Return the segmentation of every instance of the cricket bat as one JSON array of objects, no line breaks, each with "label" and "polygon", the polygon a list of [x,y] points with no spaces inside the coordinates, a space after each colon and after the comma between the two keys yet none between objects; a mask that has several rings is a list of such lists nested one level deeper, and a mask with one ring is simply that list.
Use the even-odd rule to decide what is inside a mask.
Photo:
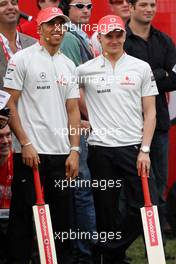
[{"label": "cricket bat", "polygon": [[148,261],[149,264],[166,264],[165,257],[161,232],[159,219],[157,206],[153,206],[151,201],[148,182],[148,178],[147,175],[141,175],[143,194],[144,192],[144,199],[145,205],[141,209],[142,222],[143,226],[145,240],[147,253]]},{"label": "cricket bat", "polygon": [[40,259],[40,263],[43,264],[57,264],[57,260],[55,246],[53,233],[51,220],[49,206],[45,203],[42,192],[40,179],[39,172],[37,168],[33,168],[34,179],[34,183],[36,196],[36,205],[33,206],[33,212],[35,225],[38,244]]}]

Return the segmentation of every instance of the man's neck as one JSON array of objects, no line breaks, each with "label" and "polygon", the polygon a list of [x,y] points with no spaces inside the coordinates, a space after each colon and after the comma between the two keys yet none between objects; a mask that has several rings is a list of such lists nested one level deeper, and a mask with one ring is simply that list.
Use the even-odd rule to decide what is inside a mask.
[{"label": "man's neck", "polygon": [[17,52],[16,39],[16,24],[14,25],[1,25],[0,23],[0,33],[1,33],[6,37],[9,42],[9,46],[13,53],[16,53]]},{"label": "man's neck", "polygon": [[59,50],[60,46],[50,46],[45,43],[41,43],[41,44],[48,52],[51,56],[54,56]]},{"label": "man's neck", "polygon": [[0,33],[1,33],[8,39],[9,43],[14,43],[15,45],[16,41],[16,25],[4,25],[0,24]]},{"label": "man's neck", "polygon": [[110,62],[113,68],[115,68],[116,63],[120,58],[123,54],[125,52],[123,50],[117,54],[107,54],[107,52],[103,52],[104,57],[107,58]]},{"label": "man's neck", "polygon": [[144,39],[145,40],[147,40],[149,38],[151,26],[151,23],[145,24],[140,23],[134,20],[130,20],[129,25],[129,26],[133,33],[134,34]]}]

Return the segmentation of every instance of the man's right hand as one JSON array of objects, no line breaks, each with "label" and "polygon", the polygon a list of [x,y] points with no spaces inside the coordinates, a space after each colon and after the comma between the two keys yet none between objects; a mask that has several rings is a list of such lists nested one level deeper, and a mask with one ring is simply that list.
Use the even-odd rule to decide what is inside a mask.
[{"label": "man's right hand", "polygon": [[37,167],[40,162],[40,159],[37,152],[31,143],[30,145],[26,146],[22,146],[21,150],[23,163],[28,166],[33,167]]}]

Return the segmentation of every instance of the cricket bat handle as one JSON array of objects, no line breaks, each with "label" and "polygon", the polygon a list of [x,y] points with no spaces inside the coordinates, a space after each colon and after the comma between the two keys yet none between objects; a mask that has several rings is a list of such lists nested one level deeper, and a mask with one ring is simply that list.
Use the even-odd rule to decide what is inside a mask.
[{"label": "cricket bat handle", "polygon": [[36,196],[36,204],[39,205],[44,205],[45,203],[43,197],[42,189],[41,186],[40,177],[39,173],[38,168],[33,167],[34,183],[35,190]]},{"label": "cricket bat handle", "polygon": [[141,175],[142,185],[142,186],[144,197],[145,206],[147,207],[151,207],[152,205],[151,199],[150,196],[148,181],[148,177],[145,175]]}]

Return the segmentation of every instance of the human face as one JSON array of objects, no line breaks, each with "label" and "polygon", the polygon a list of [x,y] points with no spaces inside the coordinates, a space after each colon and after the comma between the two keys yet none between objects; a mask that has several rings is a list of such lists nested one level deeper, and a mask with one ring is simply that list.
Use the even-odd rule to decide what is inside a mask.
[{"label": "human face", "polygon": [[[91,0],[74,0],[70,2],[69,17],[72,23],[76,24],[88,24],[90,19],[91,13],[92,8],[89,8],[89,5],[92,4]],[[73,4],[84,4],[86,5],[82,8],[79,8],[75,5]]]},{"label": "human face", "polygon": [[58,7],[59,3],[59,1],[55,0],[39,0],[38,3],[39,7],[42,9],[49,7]]},{"label": "human face", "polygon": [[12,145],[12,138],[10,129],[8,125],[2,129],[0,129],[0,158],[4,158],[8,156],[10,149]]},{"label": "human face", "polygon": [[126,35],[126,33],[124,31],[120,30],[114,30],[105,35],[101,34],[98,35],[98,38],[102,47],[102,49],[104,54],[107,53],[109,55],[118,55],[123,53],[123,46],[125,41]]},{"label": "human face", "polygon": [[131,18],[133,20],[134,20],[139,23],[144,25],[149,24],[151,23],[156,13],[157,8],[156,5],[156,0],[138,0],[134,6],[130,4]]},{"label": "human face", "polygon": [[41,37],[41,40],[47,45],[45,46],[55,47],[59,47],[64,36],[64,34],[66,30],[65,25],[64,27],[65,22],[63,18],[61,17],[57,17],[53,19],[46,23],[42,23],[40,27],[39,28],[39,33]]},{"label": "human face", "polygon": [[130,17],[129,4],[127,0],[112,0],[110,4],[112,10],[114,14],[121,17],[124,20],[125,24]]},{"label": "human face", "polygon": [[18,1],[16,0],[0,0],[0,24],[12,24],[17,23],[19,16],[19,12]]}]

